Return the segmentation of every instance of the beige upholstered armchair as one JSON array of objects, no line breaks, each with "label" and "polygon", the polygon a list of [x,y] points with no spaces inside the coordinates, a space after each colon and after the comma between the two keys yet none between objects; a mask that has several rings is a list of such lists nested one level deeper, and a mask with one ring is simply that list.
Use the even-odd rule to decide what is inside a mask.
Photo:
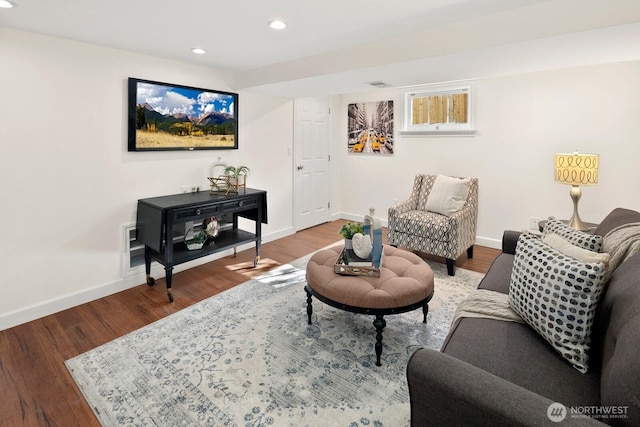
[{"label": "beige upholstered armchair", "polygon": [[388,212],[388,243],[393,246],[406,248],[446,258],[448,275],[455,275],[455,260],[466,251],[469,258],[473,258],[473,245],[476,237],[478,206],[478,183],[476,178],[464,178],[419,174],[415,178],[410,198],[390,208]]}]

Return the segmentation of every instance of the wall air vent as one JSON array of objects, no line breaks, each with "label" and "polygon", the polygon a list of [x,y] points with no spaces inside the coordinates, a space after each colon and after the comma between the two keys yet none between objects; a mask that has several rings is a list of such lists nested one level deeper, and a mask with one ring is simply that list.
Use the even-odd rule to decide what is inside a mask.
[{"label": "wall air vent", "polygon": [[378,88],[383,88],[390,87],[391,85],[387,83],[380,81],[373,81],[371,82],[367,82],[368,85]]}]

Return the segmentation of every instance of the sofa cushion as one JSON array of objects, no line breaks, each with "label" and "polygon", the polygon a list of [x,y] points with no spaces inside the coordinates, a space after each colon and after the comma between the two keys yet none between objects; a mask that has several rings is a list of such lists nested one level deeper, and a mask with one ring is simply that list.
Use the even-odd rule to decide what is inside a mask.
[{"label": "sofa cushion", "polygon": [[602,235],[588,233],[574,229],[553,217],[549,217],[546,222],[542,235],[543,238],[550,233],[556,234],[576,246],[595,252],[600,252],[603,240]]},{"label": "sofa cushion", "polygon": [[600,375],[596,370],[583,374],[579,373],[556,352],[531,327],[526,324],[479,318],[461,318],[454,324],[450,333],[442,348],[442,352],[464,361],[504,379],[557,402],[561,402],[568,406],[591,405],[599,405],[599,393]]},{"label": "sofa cushion", "polygon": [[581,372],[587,372],[589,368],[588,352],[591,344],[591,331],[597,305],[604,285],[605,271],[604,263],[584,263],[565,255],[546,244],[536,236],[524,233],[518,239],[509,288],[509,297],[512,308],[559,353]]},{"label": "sofa cushion", "polygon": [[446,216],[450,216],[459,211],[467,201],[467,197],[469,197],[469,189],[471,186],[471,180],[468,178],[456,178],[439,174],[436,178],[424,208],[426,211],[438,213]]}]

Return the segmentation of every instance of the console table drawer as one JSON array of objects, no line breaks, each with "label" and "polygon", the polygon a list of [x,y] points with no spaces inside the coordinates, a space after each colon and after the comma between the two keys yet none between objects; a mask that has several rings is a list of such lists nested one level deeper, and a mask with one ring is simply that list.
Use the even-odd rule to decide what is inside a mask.
[{"label": "console table drawer", "polygon": [[227,213],[255,208],[258,206],[258,201],[254,198],[250,198],[246,199],[239,199],[226,202],[222,203],[222,213]]},{"label": "console table drawer", "polygon": [[213,216],[220,213],[220,204],[214,204],[210,205],[203,205],[195,207],[176,209],[173,216],[174,220],[182,220],[186,221],[192,218],[197,218],[204,217]]}]

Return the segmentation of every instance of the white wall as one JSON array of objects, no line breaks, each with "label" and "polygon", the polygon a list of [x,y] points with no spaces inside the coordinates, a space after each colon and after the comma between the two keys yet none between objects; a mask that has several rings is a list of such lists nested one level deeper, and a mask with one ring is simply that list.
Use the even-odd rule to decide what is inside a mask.
[{"label": "white wall", "polygon": [[[388,207],[396,200],[404,200],[409,196],[414,174],[419,173],[435,173],[479,177],[479,215],[477,243],[498,247],[504,229],[524,229],[529,227],[529,217],[550,217],[569,218],[573,212],[568,186],[556,183],[553,178],[553,153],[578,151],[600,154],[599,184],[592,187],[582,187],[583,195],[579,206],[583,221],[599,222],[611,209],[621,206],[640,211],[640,198],[636,183],[640,182],[640,145],[637,140],[640,132],[640,60],[480,80],[476,82],[476,122],[479,133],[474,137],[403,137],[398,134],[402,121],[401,93],[396,88],[335,97],[333,101],[333,151],[334,165],[342,191],[334,196],[334,205],[348,218],[362,216],[372,205],[381,219],[386,220]],[[393,99],[396,136],[393,156],[347,154],[347,104],[383,100]],[[344,183],[358,183],[351,186]]]},{"label": "white wall", "polygon": [[[0,330],[144,282],[143,275],[122,279],[123,225],[135,222],[136,201],[140,198],[178,192],[181,186],[199,183],[206,186],[209,167],[220,155],[227,163],[251,166],[250,186],[268,190],[269,224],[263,228],[265,242],[293,232],[292,159],[287,150],[293,147],[293,101],[286,99],[240,91],[240,150],[130,153],[126,151],[126,78],[135,77],[231,91],[231,76],[226,72],[30,33],[0,28],[0,143],[4,151],[0,157],[0,225],[0,290]],[[477,243],[496,247],[504,229],[527,229],[530,216],[568,218],[571,214],[570,187],[553,182],[553,153],[577,150],[601,154],[600,181],[596,187],[584,187],[580,207],[583,220],[597,222],[616,206],[640,210],[640,200],[635,184],[639,181],[640,135],[640,60],[480,80],[476,82],[477,133],[476,137],[401,137],[398,132],[402,117],[400,90],[388,89],[332,97],[332,213],[335,217],[360,218],[373,206],[384,221],[389,205],[408,196],[414,175],[419,172],[477,176],[480,184],[480,207]],[[346,154],[347,104],[388,99],[395,100],[396,139],[394,156]]]},{"label": "white wall", "polygon": [[0,158],[1,210],[0,267],[0,330],[144,282],[144,275],[122,280],[123,225],[135,223],[136,199],[179,192],[182,185],[202,184],[208,189],[208,167],[220,157],[227,163],[248,165],[253,172],[249,179],[250,186],[268,191],[269,223],[263,229],[265,241],[293,232],[291,210],[281,209],[274,213],[273,206],[292,206],[292,168],[272,167],[292,164],[286,150],[292,147],[292,100],[241,92],[239,99],[239,150],[183,152],[127,152],[126,103],[126,81],[129,76],[213,89],[230,90],[230,75],[226,72],[30,33],[0,28],[0,141],[3,153]]}]

